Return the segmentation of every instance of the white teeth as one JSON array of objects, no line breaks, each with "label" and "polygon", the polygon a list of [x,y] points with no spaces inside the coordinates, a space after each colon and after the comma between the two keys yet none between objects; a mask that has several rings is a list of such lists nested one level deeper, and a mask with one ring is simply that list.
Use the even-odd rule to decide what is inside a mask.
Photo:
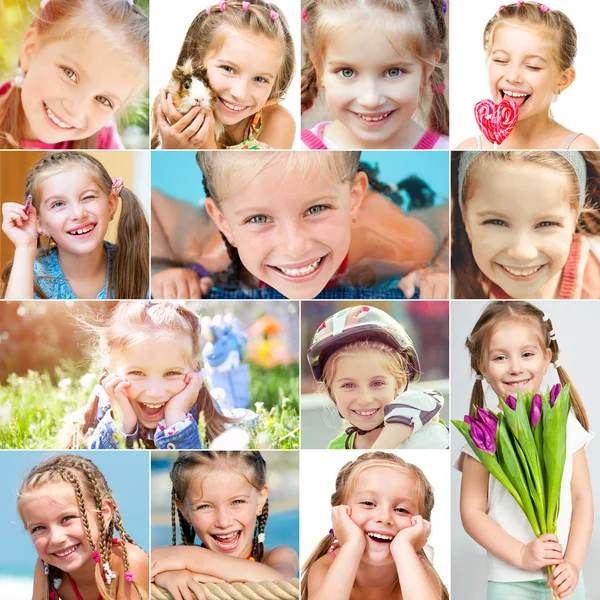
[{"label": "white teeth", "polygon": [[63,557],[65,557],[73,553],[77,548],[77,546],[73,546],[75,547],[72,547],[66,551],[62,552],[56,552],[55,555],[62,558]]},{"label": "white teeth", "polygon": [[391,111],[383,115],[376,117],[370,117],[356,113],[362,119],[366,121],[371,122],[380,121],[388,117],[391,113]]},{"label": "white teeth", "polygon": [[302,276],[310,273],[314,271],[319,265],[322,257],[314,262],[307,266],[302,268],[291,269],[287,269],[282,267],[276,267],[285,274],[289,276]]},{"label": "white teeth", "polygon": [[503,90],[503,93],[506,95],[517,98],[525,97],[529,94],[515,92],[507,90]]},{"label": "white teeth", "polygon": [[230,541],[237,537],[239,533],[240,532],[234,532],[226,535],[222,535],[216,534],[213,536],[217,538],[217,539],[225,541]]},{"label": "white teeth", "polygon": [[81,235],[86,233],[92,230],[95,226],[96,225],[90,225],[90,226],[84,229],[81,229],[69,232],[72,235]]},{"label": "white teeth", "polygon": [[388,536],[380,534],[374,533],[367,533],[368,537],[375,539],[387,541],[391,541],[393,540],[393,536]]},{"label": "white teeth", "polygon": [[52,121],[60,127],[65,129],[69,129],[74,128],[73,126],[60,120],[46,105],[46,110],[47,114]]},{"label": "white teeth", "polygon": [[231,110],[239,112],[245,110],[246,107],[237,107],[229,103],[223,99],[221,98],[222,101],[225,106]]},{"label": "white teeth", "polygon": [[541,269],[543,265],[541,265],[527,269],[517,269],[502,265],[505,270],[514,275],[524,277],[531,275],[535,273]]},{"label": "white teeth", "polygon": [[155,405],[145,404],[147,403],[141,403],[142,405],[143,406],[149,409],[155,410],[156,409],[162,408],[166,403],[159,404]]},{"label": "white teeth", "polygon": [[355,413],[361,416],[370,416],[376,413],[378,409],[372,409],[374,410],[366,411],[362,411],[354,410]]}]

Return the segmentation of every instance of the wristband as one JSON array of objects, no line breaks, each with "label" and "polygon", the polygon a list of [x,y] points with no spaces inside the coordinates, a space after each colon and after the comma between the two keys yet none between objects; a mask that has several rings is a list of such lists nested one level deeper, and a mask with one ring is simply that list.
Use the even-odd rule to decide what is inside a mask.
[{"label": "wristband", "polygon": [[431,390],[405,392],[397,396],[393,402],[384,407],[384,424],[394,424],[398,423],[413,427],[413,433],[417,431],[439,413],[444,403],[444,399],[442,394],[436,390],[430,389]]}]

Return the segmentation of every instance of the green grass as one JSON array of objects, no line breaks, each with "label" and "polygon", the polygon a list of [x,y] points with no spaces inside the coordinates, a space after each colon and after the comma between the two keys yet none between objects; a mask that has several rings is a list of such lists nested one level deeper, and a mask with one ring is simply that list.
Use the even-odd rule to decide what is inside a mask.
[{"label": "green grass", "polygon": [[[52,378],[49,373],[39,373],[31,370],[24,376],[10,375],[5,385],[0,385],[0,449],[43,449],[56,447],[56,438],[64,416],[82,407],[86,402],[98,379],[97,372],[90,372],[83,375],[74,363],[67,363],[61,368],[57,368]],[[249,430],[251,448],[299,448],[298,365],[282,366],[267,370],[251,364],[251,396],[253,400],[250,408],[258,414],[258,424]],[[59,383],[53,385],[53,379]]]}]

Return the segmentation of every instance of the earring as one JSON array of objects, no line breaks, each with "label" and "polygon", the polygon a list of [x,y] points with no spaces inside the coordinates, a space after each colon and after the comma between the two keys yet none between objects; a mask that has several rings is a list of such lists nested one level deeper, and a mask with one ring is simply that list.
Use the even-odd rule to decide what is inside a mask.
[{"label": "earring", "polygon": [[352,218],[352,222],[353,224],[357,222],[357,220],[354,216],[354,218]]},{"label": "earring", "polygon": [[24,69],[20,66],[15,70],[15,74],[12,81],[13,86],[18,88],[22,88],[24,82],[25,74]]},{"label": "earring", "polygon": [[116,215],[112,214],[110,216],[110,221],[113,221],[114,220],[114,216]]}]

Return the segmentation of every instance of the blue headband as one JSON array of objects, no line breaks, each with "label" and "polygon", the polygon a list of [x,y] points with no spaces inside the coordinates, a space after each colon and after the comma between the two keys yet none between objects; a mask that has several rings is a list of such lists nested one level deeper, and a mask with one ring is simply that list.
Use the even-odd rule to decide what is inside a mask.
[{"label": "blue headband", "polygon": [[[552,151],[566,160],[571,166],[576,176],[579,186],[579,208],[581,209],[585,206],[586,192],[587,169],[586,162],[583,156],[579,151],[563,151],[557,150]],[[459,162],[458,175],[458,202],[462,213],[463,207],[463,188],[466,174],[473,160],[479,155],[481,151],[462,151]]]}]

